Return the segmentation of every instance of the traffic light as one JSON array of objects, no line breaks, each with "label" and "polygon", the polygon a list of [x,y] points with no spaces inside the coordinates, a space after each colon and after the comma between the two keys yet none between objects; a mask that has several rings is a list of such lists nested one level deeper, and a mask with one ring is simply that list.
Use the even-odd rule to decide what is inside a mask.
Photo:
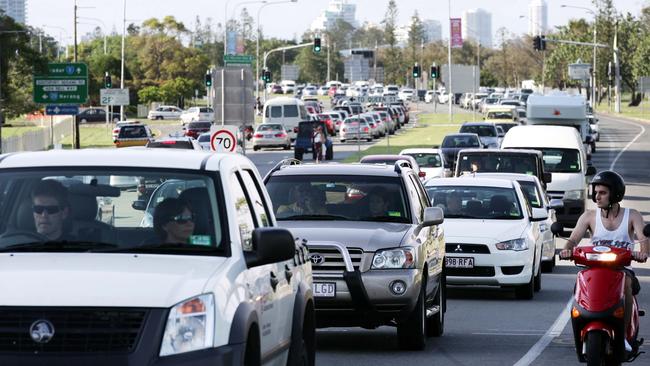
[{"label": "traffic light", "polygon": [[320,37],[315,37],[313,41],[313,51],[317,53],[320,53],[321,49],[321,41]]},{"label": "traffic light", "polygon": [[435,79],[439,78],[440,73],[439,70],[439,66],[431,66],[431,68],[430,75],[431,79]]},{"label": "traffic light", "polygon": [[109,89],[112,88],[112,82],[110,74],[107,71],[104,78],[105,88]]},{"label": "traffic light", "polygon": [[540,48],[542,51],[546,50],[546,40],[544,35],[543,34],[540,38]]},{"label": "traffic light", "polygon": [[412,70],[413,76],[413,78],[419,78],[421,75],[421,71],[420,66],[416,64],[417,65],[414,65]]},{"label": "traffic light", "polygon": [[270,70],[264,70],[263,75],[263,81],[267,83],[271,82],[272,80],[272,76]]},{"label": "traffic light", "polygon": [[545,50],[545,41],[544,36],[536,36],[534,37],[533,38],[533,46],[534,50],[540,51],[541,50]]},{"label": "traffic light", "polygon": [[205,76],[205,86],[207,87],[211,87],[212,85],[212,75],[211,73],[207,73]]}]

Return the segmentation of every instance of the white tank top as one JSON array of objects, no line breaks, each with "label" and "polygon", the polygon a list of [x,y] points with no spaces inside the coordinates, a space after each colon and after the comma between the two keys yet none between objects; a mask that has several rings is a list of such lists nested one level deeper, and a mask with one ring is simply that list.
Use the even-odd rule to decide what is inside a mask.
[{"label": "white tank top", "polygon": [[616,230],[612,231],[606,229],[602,223],[601,210],[599,207],[596,212],[596,225],[592,240],[592,245],[600,245],[625,249],[629,250],[633,250],[634,244],[629,235],[629,209],[625,208],[622,222]]}]

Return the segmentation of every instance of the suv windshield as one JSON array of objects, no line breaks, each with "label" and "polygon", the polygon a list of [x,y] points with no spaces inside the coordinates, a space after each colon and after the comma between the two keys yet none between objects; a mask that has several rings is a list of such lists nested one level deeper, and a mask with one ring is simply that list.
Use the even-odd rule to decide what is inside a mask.
[{"label": "suv windshield", "polygon": [[[311,175],[299,176],[271,176],[266,186],[274,206],[275,215],[278,220],[335,220],[368,221],[411,223],[411,219],[401,183],[401,179],[397,177],[384,177],[347,175],[329,176]],[[376,201],[382,201],[381,205]]]},{"label": "suv windshield", "polygon": [[26,251],[31,252],[122,252],[190,255],[224,255],[224,225],[219,216],[220,210],[211,202],[219,202],[216,194],[219,190],[210,176],[197,174],[186,174],[158,169],[123,170],[104,167],[96,170],[82,169],[58,169],[31,171],[7,171],[0,175],[0,252]]},{"label": "suv windshield", "polygon": [[488,187],[472,186],[429,186],[425,188],[432,199],[432,204],[443,209],[445,218],[480,219],[518,220],[524,218],[521,209],[515,190],[511,188]]},{"label": "suv windshield", "polygon": [[572,173],[581,172],[580,155],[578,150],[570,149],[537,149],[542,151],[545,171],[556,173]]},{"label": "suv windshield", "polygon": [[461,127],[460,132],[465,133],[475,133],[482,137],[496,137],[497,135],[496,130],[494,126],[482,125],[466,125]]},{"label": "suv windshield", "polygon": [[534,156],[528,155],[502,154],[504,155],[489,153],[465,153],[461,152],[459,157],[458,166],[459,173],[466,172],[487,172],[516,173],[532,175],[537,175],[536,162]]},{"label": "suv windshield", "polygon": [[441,158],[439,154],[425,153],[408,153],[404,155],[412,156],[416,161],[419,166],[425,168],[437,168],[442,167],[442,163]]}]

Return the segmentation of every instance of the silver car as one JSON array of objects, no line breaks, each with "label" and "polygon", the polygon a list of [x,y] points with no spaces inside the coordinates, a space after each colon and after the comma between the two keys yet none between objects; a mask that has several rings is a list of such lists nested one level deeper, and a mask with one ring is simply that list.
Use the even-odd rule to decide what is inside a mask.
[{"label": "silver car", "polygon": [[372,132],[371,128],[367,122],[364,118],[351,117],[346,119],[341,125],[339,132],[339,136],[340,142],[344,142],[350,139],[355,139],[359,140],[364,139],[370,143],[373,139]]},{"label": "silver car", "polygon": [[253,150],[256,151],[263,147],[281,147],[285,150],[289,150],[291,147],[291,140],[286,130],[282,124],[268,123],[259,125],[253,135],[252,142]]}]

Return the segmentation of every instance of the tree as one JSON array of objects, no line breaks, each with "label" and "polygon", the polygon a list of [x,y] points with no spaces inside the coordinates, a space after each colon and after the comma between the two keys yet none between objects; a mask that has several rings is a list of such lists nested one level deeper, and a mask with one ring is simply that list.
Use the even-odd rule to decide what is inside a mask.
[{"label": "tree", "polygon": [[403,83],[404,79],[404,75],[406,71],[403,67],[402,59],[400,50],[397,46],[396,29],[398,10],[395,0],[389,0],[388,7],[383,21],[384,27],[384,36],[387,47],[383,53],[383,60],[386,83]]},{"label": "tree", "polygon": [[295,60],[295,64],[299,66],[300,72],[299,82],[319,83],[326,79],[327,67],[327,61],[325,55],[314,53],[311,47],[303,47],[298,54]]},{"label": "tree", "polygon": [[418,15],[417,9],[414,14],[411,18],[411,23],[408,32],[408,47],[410,55],[410,60],[409,64],[413,64],[418,61],[417,52],[423,45],[425,41],[425,31],[424,26]]},{"label": "tree", "polygon": [[161,92],[159,87],[155,86],[150,86],[140,89],[137,93],[139,102],[144,104],[149,105],[154,102],[158,102],[162,101],[162,97]]},{"label": "tree", "polygon": [[194,87],[192,81],[184,78],[179,77],[172,80],[168,80],[163,83],[160,88],[160,95],[164,102],[169,103],[173,103],[183,108],[185,98],[191,98],[193,94]]}]

